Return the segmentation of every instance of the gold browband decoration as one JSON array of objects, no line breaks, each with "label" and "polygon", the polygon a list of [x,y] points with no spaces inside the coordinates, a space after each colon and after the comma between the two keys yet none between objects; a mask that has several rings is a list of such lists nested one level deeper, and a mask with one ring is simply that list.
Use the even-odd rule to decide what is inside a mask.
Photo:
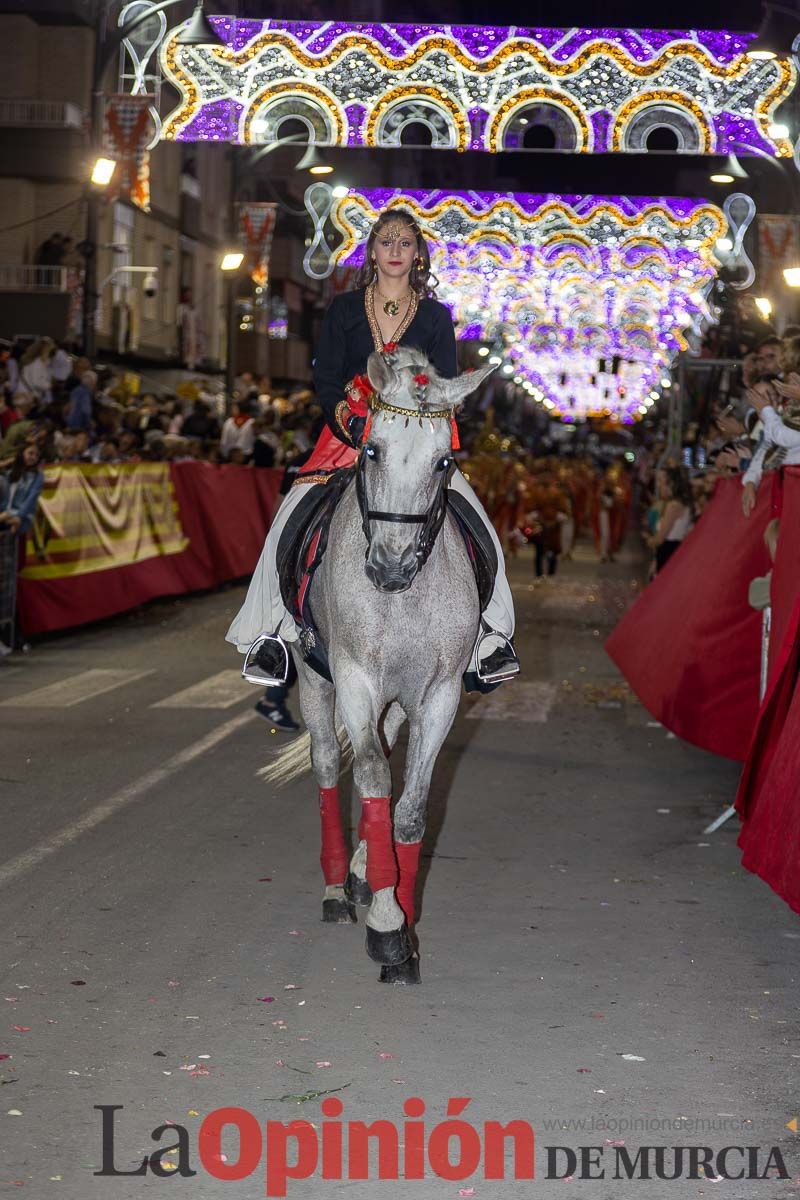
[{"label": "gold browband decoration", "polygon": [[450,419],[454,413],[451,409],[437,410],[426,410],[420,409],[416,410],[393,405],[383,400],[377,395],[369,401],[370,408],[374,410],[381,410],[404,416],[408,418],[415,417],[422,419]]},{"label": "gold browband decoration", "polygon": [[416,417],[420,428],[423,428],[423,420],[428,418],[431,422],[431,431],[433,431],[433,419],[449,419],[451,430],[451,449],[455,451],[461,449],[454,409],[432,410],[425,411],[421,409],[415,410],[393,405],[381,399],[376,393],[368,402],[371,410],[364,433],[365,442],[371,426],[372,412],[379,410],[384,411],[397,415],[405,416],[405,422],[406,428],[411,419]]}]

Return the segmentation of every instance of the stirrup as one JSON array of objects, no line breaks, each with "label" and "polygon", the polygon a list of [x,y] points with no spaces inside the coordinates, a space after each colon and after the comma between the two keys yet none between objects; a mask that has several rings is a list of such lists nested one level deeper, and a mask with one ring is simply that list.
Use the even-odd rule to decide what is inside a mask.
[{"label": "stirrup", "polygon": [[285,642],[279,635],[262,634],[252,644],[246,654],[241,674],[243,679],[260,687],[281,686],[286,684],[290,667],[289,652]]},{"label": "stirrup", "polygon": [[[520,671],[519,663],[511,639],[497,631],[484,626],[484,633],[479,637],[476,647],[476,676],[479,684],[490,685],[495,685],[516,677]],[[480,657],[481,646],[488,637],[496,637],[501,639],[513,658],[513,662],[498,670],[487,670]],[[488,655],[486,662],[493,656]]]}]

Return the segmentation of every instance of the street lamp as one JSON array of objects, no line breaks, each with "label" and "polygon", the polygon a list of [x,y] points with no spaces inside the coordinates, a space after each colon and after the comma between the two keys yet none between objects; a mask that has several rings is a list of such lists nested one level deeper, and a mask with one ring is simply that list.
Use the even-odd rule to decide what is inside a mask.
[{"label": "street lamp", "polygon": [[[138,28],[153,16],[181,2],[181,0],[161,0],[161,2],[139,13],[110,33],[105,33],[105,22],[98,20],[95,29],[95,41],[92,77],[90,122],[92,148],[97,156],[90,179],[97,186],[88,189],[87,200],[83,310],[83,351],[91,360],[96,352],[96,309],[98,297],[96,256],[99,226],[99,189],[109,183],[114,169],[107,167],[97,175],[100,162],[113,163],[110,159],[101,159],[103,136],[104,103],[103,82],[106,72],[126,39]],[[205,17],[202,0],[198,1],[193,14],[175,38],[179,44],[191,46],[204,45],[222,47],[226,45]]]},{"label": "street lamp", "polygon": [[185,24],[181,31],[177,36],[176,40],[178,44],[188,46],[225,46],[224,42],[216,32],[205,14],[202,0],[198,1],[192,16]]},{"label": "street lamp", "polygon": [[307,150],[295,167],[295,171],[302,171],[306,170],[310,173],[316,175],[323,175],[333,173],[334,167],[325,160],[323,156],[314,143],[309,143]]},{"label": "street lamp", "polygon": [[227,400],[229,403],[233,395],[235,378],[235,352],[237,331],[236,326],[236,298],[237,274],[243,263],[244,255],[240,250],[230,250],[224,253],[220,263],[220,268],[224,275],[227,287],[226,294],[226,314],[227,336],[226,359],[226,388]]},{"label": "street lamp", "polygon": [[90,178],[91,183],[100,187],[104,187],[109,184],[116,168],[116,161],[109,158],[100,156],[96,160],[93,167]]},{"label": "street lamp", "polygon": [[737,180],[744,180],[749,178],[748,174],[740,164],[738,159],[734,153],[729,153],[722,165],[714,169],[709,177],[711,182],[719,184],[730,184]]}]

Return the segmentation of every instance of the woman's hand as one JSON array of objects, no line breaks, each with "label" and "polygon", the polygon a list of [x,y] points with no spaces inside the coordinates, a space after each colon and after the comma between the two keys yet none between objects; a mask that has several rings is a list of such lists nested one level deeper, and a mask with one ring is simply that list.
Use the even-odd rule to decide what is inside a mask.
[{"label": "woman's hand", "polygon": [[722,434],[727,437],[736,437],[741,435],[744,431],[744,425],[731,415],[720,415],[715,418],[715,424]]},{"label": "woman's hand", "polygon": [[743,486],[742,501],[742,510],[745,517],[749,518],[755,506],[756,500],[756,486],[752,483],[748,483]]},{"label": "woman's hand", "polygon": [[793,403],[800,403],[800,376],[796,373],[791,373],[785,381],[775,380],[774,387],[783,398]]},{"label": "woman's hand", "polygon": [[773,404],[776,398],[774,389],[771,385],[764,382],[760,382],[747,391],[747,399],[760,415],[765,407]]}]

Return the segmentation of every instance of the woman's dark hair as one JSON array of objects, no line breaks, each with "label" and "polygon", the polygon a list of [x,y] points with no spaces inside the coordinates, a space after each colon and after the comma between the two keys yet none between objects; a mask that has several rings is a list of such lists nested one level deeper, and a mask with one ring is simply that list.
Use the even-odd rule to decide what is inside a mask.
[{"label": "woman's dark hair", "polygon": [[684,467],[672,466],[665,469],[666,479],[671,492],[672,498],[692,509],[694,500],[693,494],[687,471]]},{"label": "woman's dark hair", "polygon": [[430,256],[426,240],[414,215],[407,209],[400,207],[390,207],[381,213],[372,228],[366,243],[364,263],[356,278],[356,288],[361,288],[371,285],[377,278],[377,269],[373,257],[374,244],[383,229],[390,223],[406,224],[416,238],[417,246],[416,254],[409,276],[409,286],[421,298],[433,298],[438,280],[432,275]]},{"label": "woman's dark hair", "polygon": [[[10,482],[18,482],[29,470],[38,470],[42,455],[39,446],[34,443],[26,442],[20,447],[15,456],[14,461],[10,469],[9,474]],[[32,469],[25,464],[24,458],[25,452],[33,445],[36,450],[38,457],[36,466]]]}]

